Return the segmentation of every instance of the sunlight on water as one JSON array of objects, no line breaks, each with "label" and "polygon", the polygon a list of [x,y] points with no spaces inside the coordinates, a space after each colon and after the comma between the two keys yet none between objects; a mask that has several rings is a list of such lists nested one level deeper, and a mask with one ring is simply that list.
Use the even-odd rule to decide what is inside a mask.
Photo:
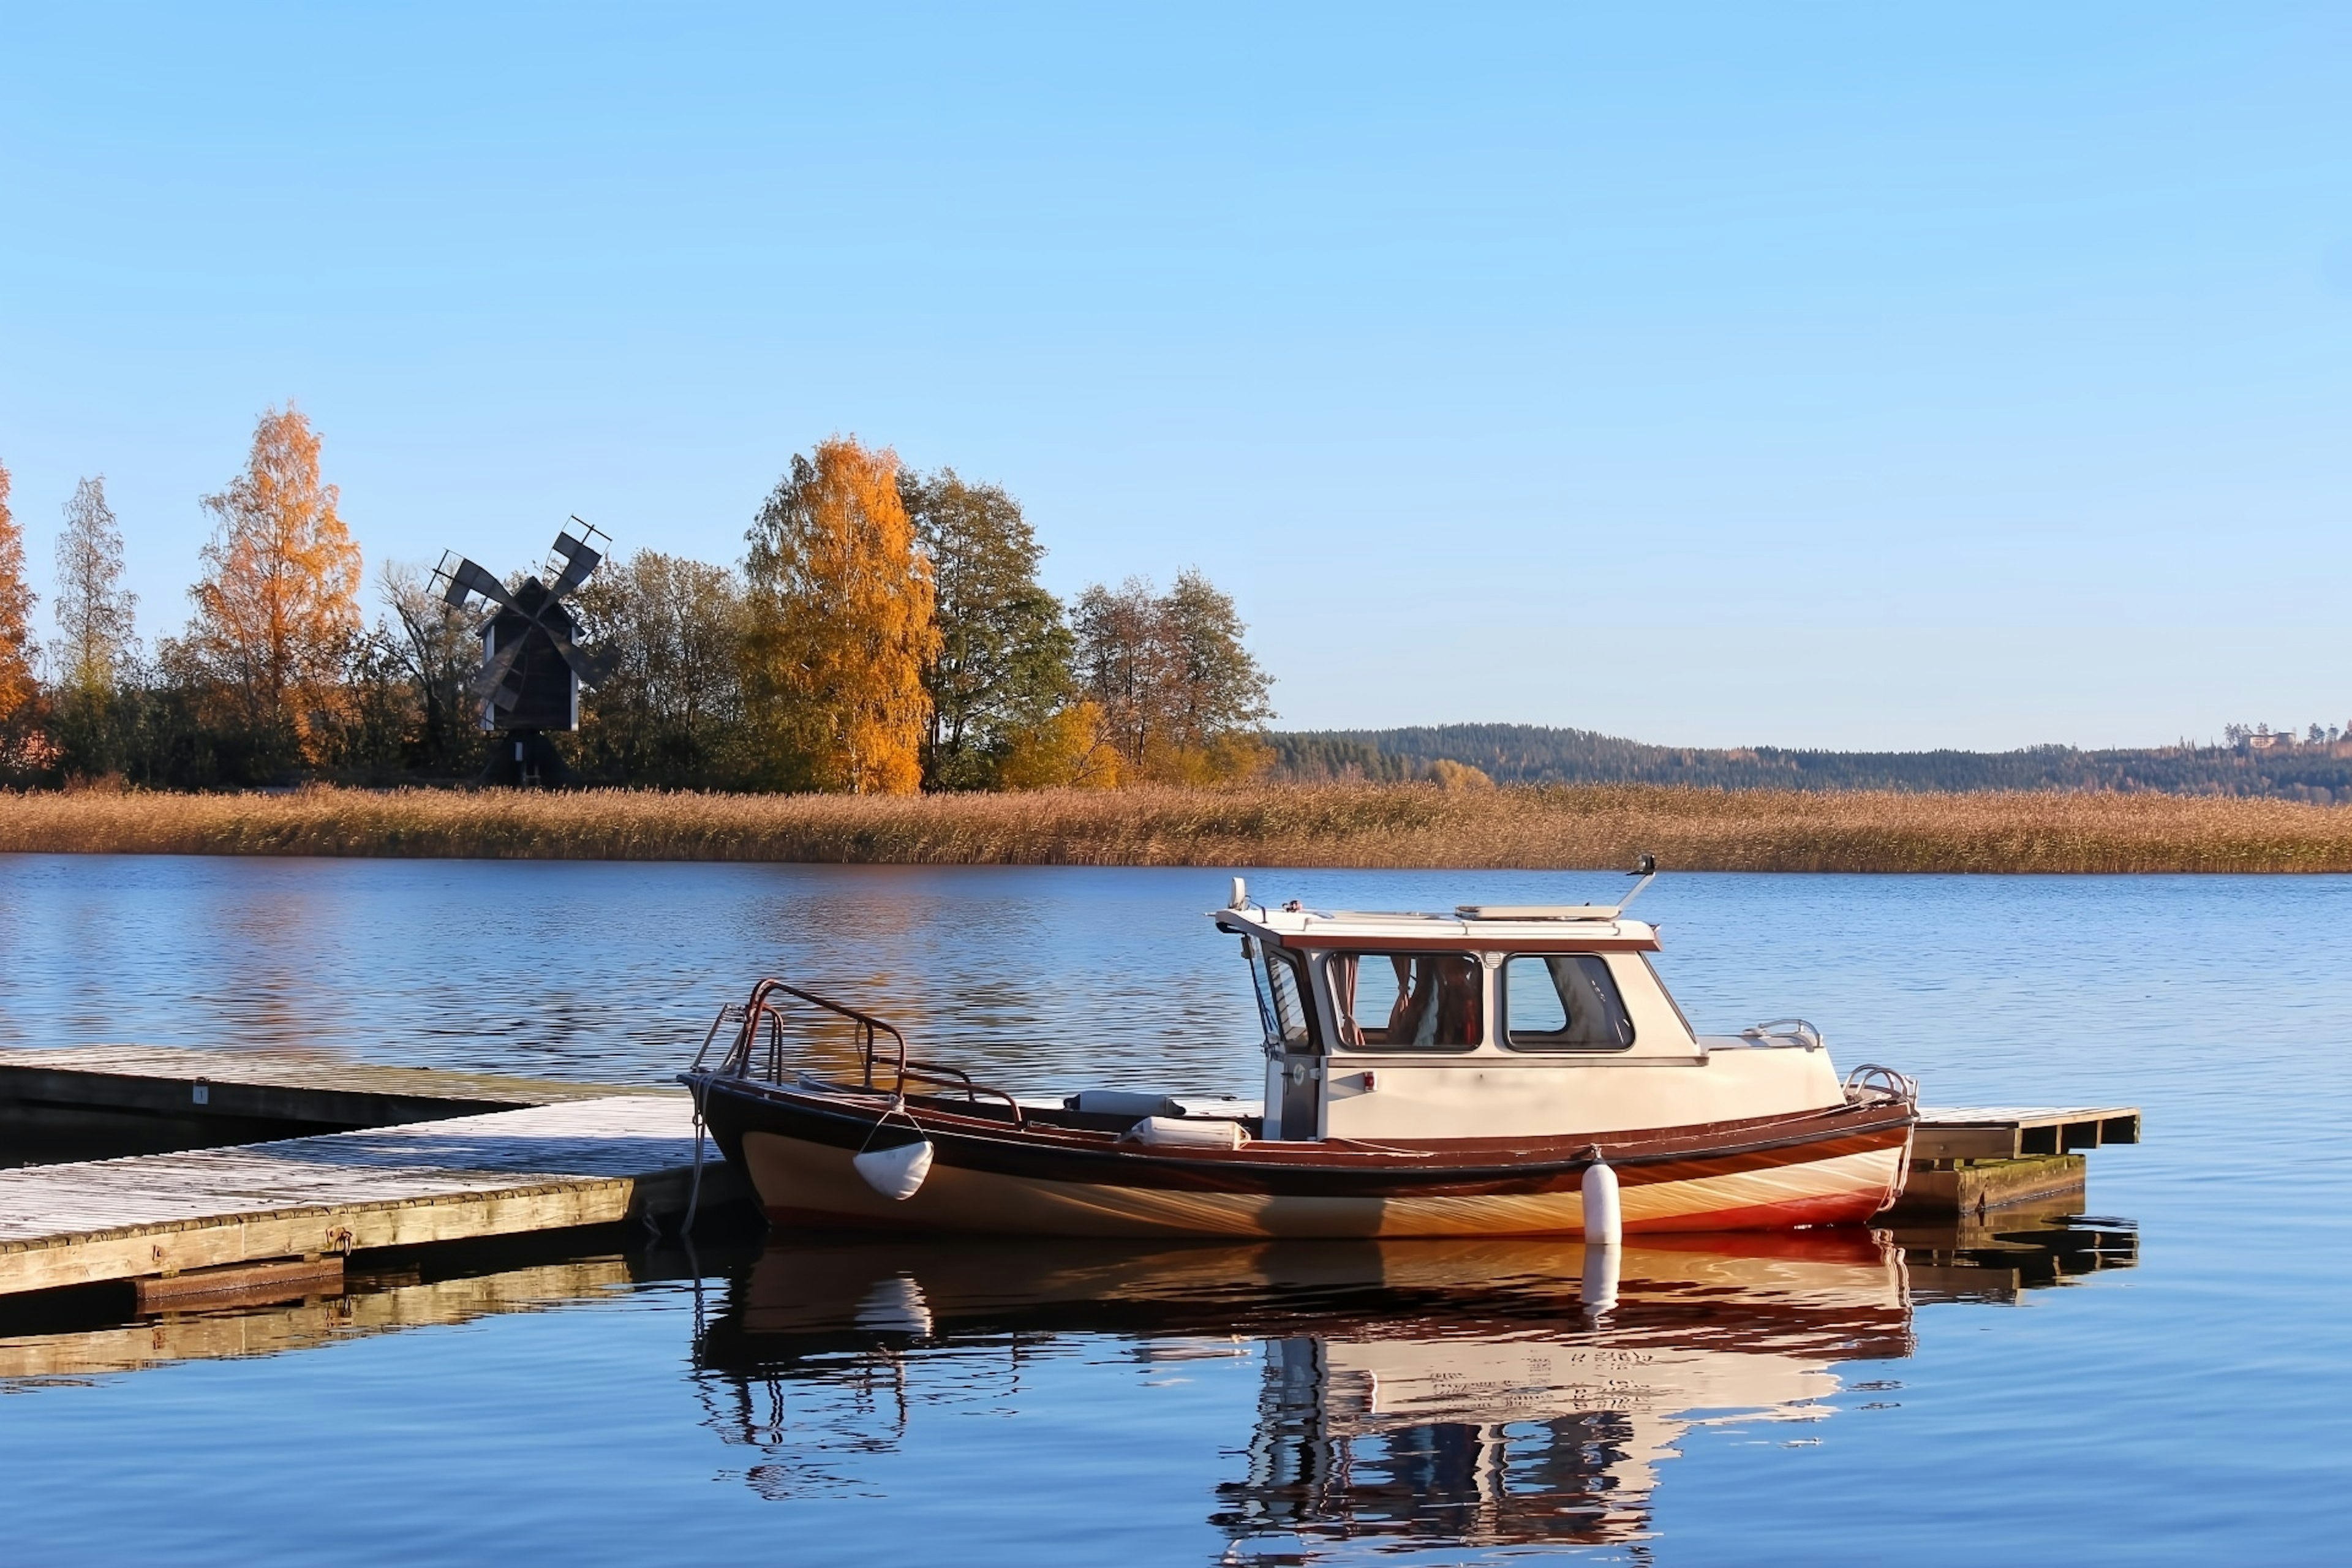
[{"label": "sunlight on water", "polygon": [[[1661,971],[1703,1030],[1798,1013],[1822,1026],[1842,1068],[1874,1059],[1919,1074],[1931,1102],[2142,1104],[2148,1142],[2093,1155],[2089,1219],[2011,1217],[1971,1233],[1685,1238],[1629,1247],[1610,1280],[1570,1242],[1187,1247],[780,1241],[740,1253],[583,1258],[361,1279],[335,1300],[53,1331],[0,1321],[0,1462],[11,1479],[11,1556],[57,1560],[637,1562],[746,1552],[793,1563],[1478,1562],[1575,1554],[1603,1562],[2328,1561],[2352,1445],[2350,1090],[2337,1064],[2352,1042],[2352,879],[1667,878],[1642,906],[1665,927]],[[901,1019],[921,1047],[1034,1090],[1092,1085],[1246,1089],[1253,1012],[1237,958],[1202,919],[1224,879],[1197,872],[26,858],[0,861],[0,1044],[144,1043],[339,1051],[363,1059],[640,1082],[674,1073],[718,1005],[776,972]],[[1255,871],[1254,889],[1324,907],[1430,907],[1596,896],[1613,878]]]}]

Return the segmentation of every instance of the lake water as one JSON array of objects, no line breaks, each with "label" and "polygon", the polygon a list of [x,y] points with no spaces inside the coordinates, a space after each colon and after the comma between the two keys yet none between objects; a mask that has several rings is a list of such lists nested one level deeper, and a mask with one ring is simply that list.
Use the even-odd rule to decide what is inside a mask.
[{"label": "lake water", "polygon": [[[16,1561],[635,1563],[751,1552],[787,1563],[1423,1562],[1866,1563],[2339,1561],[2352,1459],[2352,879],[1668,877],[1641,906],[1665,929],[1661,971],[1702,1030],[1799,1013],[1822,1026],[1842,1068],[1875,1059],[1920,1076],[1931,1103],[2138,1103],[2148,1142],[2093,1155],[2090,1216],[2000,1258],[1845,1234],[1629,1247],[1613,1311],[1592,1318],[1574,1244],[1128,1249],[791,1243],[688,1257],[475,1258],[367,1281],[352,1298],[214,1320],[0,1331],[0,1470],[9,1493],[7,1557]],[[0,858],[0,1044],[149,1043],[341,1052],[358,1058],[621,1082],[663,1081],[757,974],[782,973],[907,1021],[917,1047],[1030,1089],[1115,1084],[1255,1092],[1254,1014],[1234,945],[1199,916],[1223,898],[1223,875],[1168,871]],[[1559,900],[1606,894],[1612,878],[1251,871],[1255,892],[1334,908]]]}]

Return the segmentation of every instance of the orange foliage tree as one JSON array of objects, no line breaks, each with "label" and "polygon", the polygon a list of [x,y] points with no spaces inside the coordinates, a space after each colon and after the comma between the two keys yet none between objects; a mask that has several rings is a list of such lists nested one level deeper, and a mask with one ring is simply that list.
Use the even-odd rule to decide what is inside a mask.
[{"label": "orange foliage tree", "polygon": [[21,529],[15,521],[8,504],[11,479],[5,466],[0,463],[0,729],[15,730],[33,714],[39,690],[32,659],[34,647],[30,622],[36,597],[25,581]]},{"label": "orange foliage tree", "polygon": [[208,574],[189,592],[196,611],[175,652],[203,678],[209,696],[233,720],[257,732],[275,731],[289,739],[306,761],[318,761],[327,732],[347,704],[343,665],[362,626],[357,596],[362,573],[361,552],[338,514],[339,490],[320,479],[319,437],[307,418],[290,404],[266,411],[257,426],[247,466],[223,491],[202,501],[216,521],[216,532],[203,552]]},{"label": "orange foliage tree", "polygon": [[747,626],[743,645],[745,700],[768,783],[863,794],[911,794],[921,785],[921,748],[931,710],[922,675],[940,649],[930,563],[920,551],[897,486],[897,454],[837,437],[794,458],[749,531]]}]

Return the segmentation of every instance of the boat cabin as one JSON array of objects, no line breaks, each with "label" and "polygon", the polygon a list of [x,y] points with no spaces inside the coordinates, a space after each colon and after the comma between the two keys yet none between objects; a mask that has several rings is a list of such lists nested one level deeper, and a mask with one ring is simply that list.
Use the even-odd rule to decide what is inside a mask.
[{"label": "boat cabin", "polygon": [[1845,1096],[1817,1031],[1792,1020],[1729,1036],[1700,1037],[1671,997],[1647,957],[1661,947],[1656,928],[1605,906],[1464,906],[1449,913],[1331,911],[1252,904],[1238,879],[1233,905],[1212,915],[1220,931],[1238,937],[1259,1005],[1266,1059],[1264,1136],[1285,1141],[1511,1138],[1667,1128],[1842,1105]]}]

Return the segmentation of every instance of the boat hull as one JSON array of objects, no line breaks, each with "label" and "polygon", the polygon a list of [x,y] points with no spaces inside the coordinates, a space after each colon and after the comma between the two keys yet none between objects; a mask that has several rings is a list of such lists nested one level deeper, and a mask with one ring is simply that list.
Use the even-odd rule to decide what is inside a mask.
[{"label": "boat hull", "polygon": [[[1258,1142],[1232,1152],[1164,1156],[1079,1133],[1032,1133],[971,1118],[919,1110],[883,1119],[880,1102],[851,1103],[714,1079],[702,1085],[707,1117],[722,1148],[748,1176],[771,1220],[781,1225],[1037,1236],[1128,1237],[1396,1237],[1582,1235],[1582,1179],[1594,1139],[1552,1139],[1510,1146],[1461,1142],[1374,1149]],[[1626,1233],[1778,1229],[1862,1222],[1891,1203],[1902,1185],[1912,1118],[1907,1107],[1843,1107],[1791,1117],[1606,1136],[1601,1152],[1619,1177]],[[895,1201],[869,1185],[852,1163],[860,1149],[911,1140],[910,1121],[934,1146],[933,1166],[913,1196]]]}]

